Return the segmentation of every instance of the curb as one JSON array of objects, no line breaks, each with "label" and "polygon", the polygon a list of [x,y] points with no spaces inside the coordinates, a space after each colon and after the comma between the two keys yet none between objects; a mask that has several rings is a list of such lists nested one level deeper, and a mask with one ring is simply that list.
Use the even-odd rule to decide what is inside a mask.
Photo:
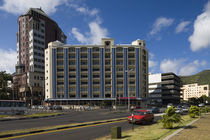
[{"label": "curb", "polygon": [[194,123],[200,119],[195,119],[197,120],[193,120],[193,121],[189,123],[185,126],[184,127],[177,130],[175,132],[168,136],[163,139],[164,140],[168,140],[179,133],[186,128]]},{"label": "curb", "polygon": [[126,118],[124,117],[122,118],[115,119],[105,120],[93,122],[89,122],[82,124],[77,124],[70,126],[64,126],[56,128],[48,129],[50,128],[46,129],[34,130],[27,132],[21,132],[12,134],[8,134],[0,135],[0,138],[6,138],[10,137],[23,135],[30,134],[38,133],[48,131],[59,130],[69,128],[73,128],[83,126],[98,124],[106,123],[111,122],[125,120],[127,120],[127,116]]}]

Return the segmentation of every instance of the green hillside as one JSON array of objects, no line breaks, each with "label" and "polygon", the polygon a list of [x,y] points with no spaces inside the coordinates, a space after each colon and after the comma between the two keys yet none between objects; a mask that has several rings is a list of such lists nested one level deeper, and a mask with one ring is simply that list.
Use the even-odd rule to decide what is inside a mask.
[{"label": "green hillside", "polygon": [[205,70],[197,74],[190,76],[180,76],[181,80],[182,80],[183,84],[187,84],[198,83],[199,85],[208,84],[210,85],[210,70]]}]

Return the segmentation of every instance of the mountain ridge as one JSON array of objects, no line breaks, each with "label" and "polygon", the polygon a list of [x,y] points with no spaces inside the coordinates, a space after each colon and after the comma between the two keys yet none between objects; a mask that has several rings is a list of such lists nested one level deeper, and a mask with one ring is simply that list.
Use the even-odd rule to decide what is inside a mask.
[{"label": "mountain ridge", "polygon": [[203,85],[207,84],[210,85],[210,70],[204,70],[194,75],[188,76],[180,76],[181,80],[183,85],[188,84],[198,83],[199,85]]}]

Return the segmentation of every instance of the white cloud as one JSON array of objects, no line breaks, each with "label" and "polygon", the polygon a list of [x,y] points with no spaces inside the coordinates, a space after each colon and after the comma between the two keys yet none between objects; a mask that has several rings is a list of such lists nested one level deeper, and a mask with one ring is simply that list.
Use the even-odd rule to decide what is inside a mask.
[{"label": "white cloud", "polygon": [[181,21],[183,22],[179,23],[175,30],[175,33],[179,33],[183,31],[186,31],[186,27],[190,24],[190,21]]},{"label": "white cloud", "polygon": [[98,10],[96,9],[90,10],[84,7],[79,7],[76,9],[79,13],[80,12],[84,14],[88,14],[92,16],[97,14],[98,12]]},{"label": "white cloud", "polygon": [[193,33],[189,38],[190,43],[190,47],[192,51],[197,51],[204,48],[210,48],[210,2],[209,0],[205,7],[204,12],[198,16],[197,17],[197,18],[194,22],[194,29]]},{"label": "white cloud", "polygon": [[149,55],[149,62],[148,60],[149,66],[149,72],[152,72],[153,73],[157,71],[158,67],[156,66],[158,66],[158,62],[154,60],[155,55],[154,54],[150,52]]},{"label": "white cloud", "polygon": [[153,68],[157,66],[158,62],[153,60],[155,56],[154,54],[150,52],[149,55],[149,68]]},{"label": "white cloud", "polygon": [[174,21],[174,19],[170,18],[162,17],[158,17],[160,18],[157,18],[153,25],[153,28],[151,32],[150,31],[150,35],[154,35],[161,31],[161,29],[165,27],[169,27],[171,24],[172,26],[172,24]]},{"label": "white cloud", "polygon": [[69,2],[67,5],[72,8],[76,10],[76,11],[85,15],[93,16],[98,14],[98,10],[95,8],[91,10],[87,7],[83,7],[85,6],[81,7],[76,4],[71,4],[73,3],[69,4]]},{"label": "white cloud", "polygon": [[0,9],[5,11],[9,13],[16,14],[22,14],[26,12],[29,8],[39,8],[41,7],[47,14],[51,14],[55,12],[56,12],[56,7],[68,1],[66,0],[3,0],[3,5],[0,6]]},{"label": "white cloud", "polygon": [[183,63],[185,61],[181,59],[177,60],[177,59],[172,60],[170,59],[165,59],[161,62],[160,66],[160,70],[165,73],[166,72],[171,72],[178,73],[178,71]]},{"label": "white cloud", "polygon": [[77,28],[73,27],[75,28],[72,28],[72,33],[75,38],[80,42],[84,44],[100,44],[101,42],[101,38],[105,37],[109,34],[108,33],[107,29],[100,26],[100,22],[96,21],[92,21],[94,22],[91,22],[87,25],[89,25],[90,32],[87,32],[85,35],[79,32]]},{"label": "white cloud", "polygon": [[180,70],[179,74],[182,75],[186,75],[184,76],[188,75],[191,75],[198,71],[201,66],[205,66],[206,65],[206,61],[203,61],[201,62],[197,60],[194,61],[188,64],[183,66]]},{"label": "white cloud", "polygon": [[8,73],[13,73],[15,70],[15,65],[17,62],[17,52],[14,50],[10,49],[8,50],[0,49],[0,54],[1,58],[2,58],[4,59],[0,59],[0,71],[6,71]]},{"label": "white cloud", "polygon": [[150,60],[149,61],[149,68],[151,68],[156,67],[158,63],[156,61]]},{"label": "white cloud", "polygon": [[183,76],[195,74],[197,71],[198,73],[199,68],[203,67],[205,66],[207,62],[203,60],[204,61],[195,60],[192,62],[186,63],[186,60],[182,59],[175,59],[173,60],[169,59],[165,59],[161,62],[160,66],[160,70],[163,72],[173,72],[179,75],[182,75]]},{"label": "white cloud", "polygon": [[150,59],[153,59],[154,58],[154,54],[150,52],[149,51],[149,55]]},{"label": "white cloud", "polygon": [[201,63],[201,66],[206,66],[207,62],[203,60]]}]

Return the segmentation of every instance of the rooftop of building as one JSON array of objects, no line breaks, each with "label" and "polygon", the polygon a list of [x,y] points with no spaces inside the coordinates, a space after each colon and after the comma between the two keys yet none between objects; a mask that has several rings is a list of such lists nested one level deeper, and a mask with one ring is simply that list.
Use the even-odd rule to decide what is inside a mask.
[{"label": "rooftop of building", "polygon": [[25,14],[25,15],[30,13],[31,9],[32,10],[40,14],[49,18],[51,18],[40,8],[42,7],[38,8],[30,8]]},{"label": "rooftop of building", "polygon": [[101,44],[64,44],[59,41],[50,42],[49,45],[51,42],[52,47],[61,47],[59,46],[66,47],[72,47],[70,46],[79,47],[94,47],[92,46],[96,47],[100,47],[106,45],[106,41],[110,41],[110,45],[116,46],[120,46],[124,47],[125,45],[125,47],[134,46],[138,46],[145,47],[145,41],[143,40],[138,39],[134,41],[130,44],[114,44],[114,39],[112,38],[102,38],[101,41],[102,41]]},{"label": "rooftop of building", "polygon": [[194,83],[190,84],[186,84],[182,86],[190,86],[188,87],[193,86],[208,86],[210,85],[206,84],[201,85],[197,83]]}]

